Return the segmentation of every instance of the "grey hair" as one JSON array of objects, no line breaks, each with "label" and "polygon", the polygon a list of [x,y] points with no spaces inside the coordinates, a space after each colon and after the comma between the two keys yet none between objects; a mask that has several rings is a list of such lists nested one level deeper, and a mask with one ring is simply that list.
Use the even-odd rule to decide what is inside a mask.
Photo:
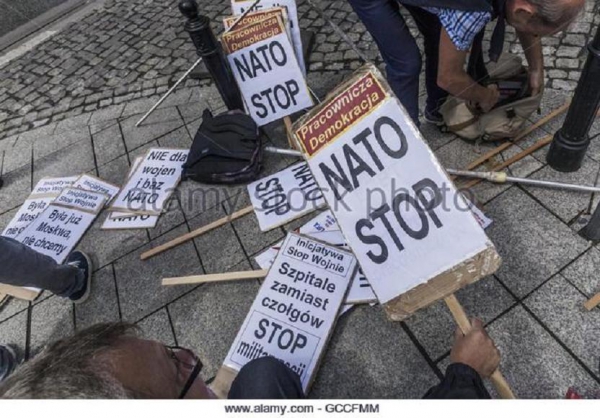
[{"label": "grey hair", "polygon": [[536,7],[536,18],[543,24],[550,27],[562,27],[567,25],[573,21],[585,6],[585,1],[582,1],[581,4],[574,5],[564,0],[527,0],[528,2]]},{"label": "grey hair", "polygon": [[0,399],[120,399],[136,397],[133,393],[123,386],[111,373],[110,353],[126,338],[135,336],[137,329],[134,325],[119,323],[109,323],[93,326],[78,333],[71,337],[55,342],[30,361],[22,366],[8,379],[0,385]]}]

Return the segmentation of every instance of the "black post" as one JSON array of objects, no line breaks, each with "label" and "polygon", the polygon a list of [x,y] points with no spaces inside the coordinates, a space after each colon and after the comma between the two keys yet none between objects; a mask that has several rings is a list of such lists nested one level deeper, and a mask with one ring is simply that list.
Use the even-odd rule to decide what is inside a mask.
[{"label": "black post", "polygon": [[209,18],[198,13],[198,6],[195,0],[184,0],[179,2],[179,8],[182,14],[188,18],[188,20],[183,27],[189,34],[196,48],[198,56],[202,57],[205,65],[216,85],[228,109],[233,110],[237,109],[242,110],[244,109],[243,101],[235,80],[221,47],[210,27],[210,22]]},{"label": "black post", "polygon": [[600,240],[600,203],[596,208],[589,221],[587,225],[579,231],[579,235],[587,239],[592,241],[596,241]]},{"label": "black post", "polygon": [[590,142],[589,133],[600,104],[600,26],[592,43],[588,46],[589,54],[563,127],[555,135],[547,156],[547,161],[551,167],[558,171],[565,172],[571,172],[579,170]]}]

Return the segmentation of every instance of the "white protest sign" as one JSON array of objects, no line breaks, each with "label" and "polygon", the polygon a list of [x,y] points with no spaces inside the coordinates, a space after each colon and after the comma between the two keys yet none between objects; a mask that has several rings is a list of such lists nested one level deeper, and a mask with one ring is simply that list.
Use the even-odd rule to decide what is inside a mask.
[{"label": "white protest sign", "polygon": [[75,181],[72,186],[73,187],[105,194],[109,197],[107,203],[109,203],[119,191],[121,189],[119,187],[108,182],[91,175],[84,174]]},{"label": "white protest sign", "polygon": [[[266,9],[271,9],[275,7],[285,7],[291,28],[291,37],[294,48],[294,53],[303,74],[306,74],[306,66],[304,61],[302,41],[297,9],[296,0],[262,0],[259,4],[254,7],[254,10],[259,11]],[[256,2],[253,0],[232,0],[232,11],[234,15],[241,15]]]},{"label": "white protest sign", "polygon": [[225,366],[237,371],[247,363],[259,357],[272,356],[280,360],[298,374],[304,390],[308,389],[328,340],[347,290],[356,269],[356,259],[351,253],[332,247],[302,236],[289,233],[254,302],[224,362]]},{"label": "white protest sign", "polygon": [[2,236],[11,238],[15,238],[33,221],[42,213],[55,198],[54,196],[46,196],[42,195],[38,197],[32,194],[24,203],[3,231]]},{"label": "white protest sign", "polygon": [[51,194],[56,195],[60,194],[64,188],[72,185],[80,176],[70,176],[72,177],[50,178],[42,178],[36,185],[30,194],[32,195]]},{"label": "white protest sign", "polygon": [[160,215],[167,201],[179,183],[182,171],[182,166],[186,161],[189,150],[160,148],[152,148],[148,152],[141,163],[115,198],[110,208],[110,211],[149,215]]},{"label": "white protest sign", "polygon": [[147,215],[127,214],[119,212],[119,217],[112,218],[111,216],[107,216],[100,229],[107,230],[130,229],[143,229],[154,228],[158,221],[158,216],[152,215]]},{"label": "white protest sign", "polygon": [[106,202],[107,196],[102,194],[75,188],[65,188],[61,194],[32,222],[22,231],[17,240],[38,252],[53,258],[60,265],[79,241]]},{"label": "white protest sign", "polygon": [[386,303],[446,272],[493,246],[446,174],[412,122],[375,67],[368,66],[336,90],[328,100],[304,117],[294,125],[294,134],[308,160],[309,165],[342,231],[381,303]]},{"label": "white protest sign", "polygon": [[279,17],[273,16],[248,25],[240,29],[235,29],[222,35],[222,41],[229,63],[251,116],[258,125],[262,126],[314,105],[302,72],[299,67],[283,23]]},{"label": "white protest sign", "polygon": [[316,184],[307,164],[303,162],[294,165],[272,175],[254,182],[248,185],[248,190],[252,205],[258,220],[261,231],[268,231],[278,226],[286,224],[295,219],[310,213],[326,204],[322,193]]}]

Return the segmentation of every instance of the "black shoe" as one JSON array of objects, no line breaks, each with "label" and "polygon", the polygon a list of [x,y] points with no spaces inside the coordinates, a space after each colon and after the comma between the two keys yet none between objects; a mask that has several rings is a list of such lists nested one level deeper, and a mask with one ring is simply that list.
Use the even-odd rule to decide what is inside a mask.
[{"label": "black shoe", "polygon": [[436,110],[432,111],[430,111],[426,109],[423,115],[424,120],[429,123],[433,124],[437,126],[442,126],[444,125],[444,121],[443,117],[440,112]]},{"label": "black shoe", "polygon": [[84,275],[84,284],[82,288],[69,297],[74,304],[80,304],[86,301],[90,295],[92,272],[93,268],[91,259],[84,253],[80,251],[75,251],[68,256],[65,264],[71,265],[82,271]]},{"label": "black shoe", "polygon": [[0,382],[4,381],[16,368],[21,362],[21,360],[16,347],[8,345],[9,346],[4,346],[0,345]]}]

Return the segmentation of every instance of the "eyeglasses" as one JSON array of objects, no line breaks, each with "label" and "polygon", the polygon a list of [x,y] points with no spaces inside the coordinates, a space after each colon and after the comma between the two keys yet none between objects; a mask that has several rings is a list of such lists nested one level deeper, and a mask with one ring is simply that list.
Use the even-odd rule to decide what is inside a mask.
[{"label": "eyeglasses", "polygon": [[[179,346],[164,346],[170,357],[176,364],[178,375],[185,373],[190,373],[188,378],[179,396],[179,399],[184,399],[201,371],[203,367],[203,364],[196,354],[190,350]],[[182,352],[185,353],[193,359],[193,363],[182,361],[178,353]]]}]

